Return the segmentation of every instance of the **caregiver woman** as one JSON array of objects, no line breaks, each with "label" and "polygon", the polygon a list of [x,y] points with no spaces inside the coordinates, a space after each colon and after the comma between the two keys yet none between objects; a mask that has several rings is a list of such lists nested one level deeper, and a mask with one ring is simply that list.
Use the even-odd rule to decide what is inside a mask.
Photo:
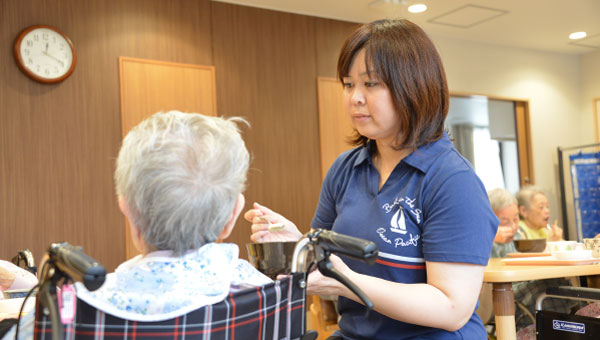
[{"label": "caregiver woman", "polygon": [[[335,339],[487,339],[486,331],[475,312],[485,267],[489,257],[498,222],[490,208],[485,189],[468,162],[457,152],[444,129],[444,121],[448,111],[449,95],[442,62],[433,44],[421,28],[407,20],[381,20],[361,26],[346,39],[339,56],[337,72],[344,89],[344,106],[355,131],[353,142],[357,147],[340,155],[327,172],[311,227],[327,229],[376,242],[380,250],[376,265],[371,266],[349,259],[332,258],[335,267],[361,288],[374,303],[374,311],[368,313],[357,297],[340,283],[315,271],[308,277],[308,293],[320,295],[339,295],[338,309],[341,317]],[[251,239],[255,242],[297,240],[302,236],[294,224],[282,216],[256,203],[253,209],[246,212],[245,218],[253,223]],[[270,232],[262,216],[267,216],[271,223],[284,222],[284,231]]]}]

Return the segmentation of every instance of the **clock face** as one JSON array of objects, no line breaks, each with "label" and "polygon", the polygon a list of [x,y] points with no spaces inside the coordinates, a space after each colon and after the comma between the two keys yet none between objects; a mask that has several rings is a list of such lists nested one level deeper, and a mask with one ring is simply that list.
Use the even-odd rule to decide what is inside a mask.
[{"label": "clock face", "polygon": [[15,44],[15,56],[20,67],[28,76],[37,81],[49,83],[61,81],[70,75],[74,68],[76,60],[76,56],[70,40],[61,32],[55,28],[48,26],[33,26],[22,32]]}]

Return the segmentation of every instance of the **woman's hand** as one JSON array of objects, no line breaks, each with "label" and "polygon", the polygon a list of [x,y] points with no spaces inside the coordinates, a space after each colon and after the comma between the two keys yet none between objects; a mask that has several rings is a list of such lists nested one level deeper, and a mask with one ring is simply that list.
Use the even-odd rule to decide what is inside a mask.
[{"label": "woman's hand", "polygon": [[[354,295],[350,290],[337,280],[325,276],[317,269],[310,273],[307,280],[307,294],[323,296],[331,296],[329,295],[344,296],[350,298],[350,294]],[[352,273],[351,269],[336,255],[330,255],[330,260],[334,267],[346,277]]]},{"label": "woman's hand", "polygon": [[300,239],[302,235],[294,223],[290,221],[281,215],[258,203],[254,203],[254,208],[249,210],[244,214],[244,218],[248,221],[252,223],[251,229],[252,233],[250,238],[252,242],[258,243],[288,241],[296,241]]},{"label": "woman's hand", "polygon": [[512,242],[515,234],[515,229],[510,226],[499,226],[495,237],[494,240],[495,243],[499,243],[503,244],[505,243]]},{"label": "woman's hand", "polygon": [[548,241],[559,241],[563,240],[563,229],[559,227],[556,220],[555,220],[553,225],[550,226],[549,233],[548,238],[547,236]]}]

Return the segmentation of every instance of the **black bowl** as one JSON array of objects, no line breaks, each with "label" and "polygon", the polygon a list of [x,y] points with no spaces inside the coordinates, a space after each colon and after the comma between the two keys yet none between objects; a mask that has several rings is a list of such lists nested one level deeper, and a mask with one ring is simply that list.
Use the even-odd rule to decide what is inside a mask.
[{"label": "black bowl", "polygon": [[516,246],[517,251],[522,252],[542,252],[545,250],[546,246],[546,239],[525,239],[521,240],[514,240],[515,248]]},{"label": "black bowl", "polygon": [[252,243],[246,244],[247,251],[249,256],[249,262],[262,273],[274,280],[276,280],[277,275],[282,274],[289,274],[291,271],[293,253],[297,242],[269,242],[267,243]]}]

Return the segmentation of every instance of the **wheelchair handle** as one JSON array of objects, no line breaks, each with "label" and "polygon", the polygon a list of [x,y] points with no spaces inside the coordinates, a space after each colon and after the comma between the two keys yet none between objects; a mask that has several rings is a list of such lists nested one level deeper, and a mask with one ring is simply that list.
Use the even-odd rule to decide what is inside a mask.
[{"label": "wheelchair handle", "polygon": [[344,255],[371,265],[375,263],[378,253],[378,248],[375,243],[359,238],[336,233],[336,232],[320,229],[312,231],[308,235],[308,237],[313,240],[317,247],[321,248],[325,252]]},{"label": "wheelchair handle", "polygon": [[50,259],[57,268],[70,276],[73,280],[83,282],[88,290],[93,291],[99,288],[104,282],[106,274],[105,268],[95,260],[84,253],[81,248],[73,246],[66,242],[61,243],[55,243],[51,245],[48,251]]},{"label": "wheelchair handle", "polygon": [[368,309],[372,309],[374,305],[363,291],[340,272],[335,269],[328,257],[332,254],[337,254],[344,255],[371,265],[375,263],[378,253],[378,248],[376,244],[370,241],[321,229],[308,232],[295,246],[292,262],[292,273],[307,270],[308,265],[305,263],[309,252],[314,253],[314,259],[320,272],[325,276],[333,278],[340,282],[360,298]]}]

